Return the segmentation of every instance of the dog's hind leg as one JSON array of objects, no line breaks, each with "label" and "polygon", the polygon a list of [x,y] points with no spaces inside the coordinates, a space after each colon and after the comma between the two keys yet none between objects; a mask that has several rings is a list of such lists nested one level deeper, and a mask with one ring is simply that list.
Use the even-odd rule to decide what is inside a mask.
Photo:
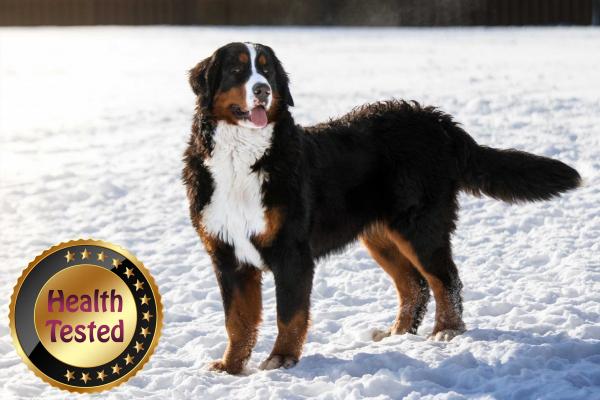
[{"label": "dog's hind leg", "polygon": [[399,303],[398,313],[394,322],[388,330],[378,330],[373,333],[373,340],[378,341],[392,334],[416,333],[426,311],[428,301],[430,296],[428,284],[424,278],[405,256],[400,252],[397,246],[388,234],[388,230],[384,226],[374,225],[361,235],[361,240],[375,260],[392,279],[396,287]]},{"label": "dog's hind leg", "polygon": [[405,257],[409,259],[427,281],[433,292],[436,303],[435,325],[430,339],[447,341],[465,331],[465,325],[462,319],[462,299],[461,294],[462,286],[457,269],[452,259],[450,245],[449,234],[443,236],[441,240],[425,235],[421,237],[417,235],[408,239],[394,229],[390,229],[390,236]]}]

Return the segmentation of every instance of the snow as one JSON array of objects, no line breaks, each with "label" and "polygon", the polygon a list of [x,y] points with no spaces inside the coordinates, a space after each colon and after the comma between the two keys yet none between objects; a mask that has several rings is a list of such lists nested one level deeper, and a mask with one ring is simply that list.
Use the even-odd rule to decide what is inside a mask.
[{"label": "snow", "polygon": [[[18,357],[11,343],[7,320],[9,297],[22,268],[45,248],[62,241],[91,237],[121,244],[142,260],[158,280],[166,314],[162,339],[148,366],[128,383],[96,397],[112,399],[146,398],[329,399],[462,399],[600,399],[600,30],[589,28],[497,29],[371,29],[106,27],[102,28],[0,28],[0,315],[0,397],[62,399],[66,394],[38,380]],[[393,336],[376,343],[370,340],[372,330],[390,325],[396,313],[396,294],[391,282],[359,244],[319,264],[312,297],[312,324],[301,362],[291,370],[257,371],[257,366],[268,354],[276,336],[273,277],[264,279],[264,323],[246,375],[230,376],[206,371],[206,363],[222,356],[226,341],[221,301],[209,260],[189,222],[185,192],[180,181],[181,157],[188,136],[194,102],[185,72],[219,46],[233,40],[261,42],[273,46],[291,76],[295,118],[302,124],[316,123],[368,101],[396,97],[437,105],[454,115],[478,141],[498,147],[512,147],[558,158],[580,169],[587,186],[550,202],[510,206],[488,199],[461,196],[460,222],[454,238],[454,254],[464,285],[464,318],[469,331],[446,344],[425,340],[433,325],[433,302],[418,335]]]}]

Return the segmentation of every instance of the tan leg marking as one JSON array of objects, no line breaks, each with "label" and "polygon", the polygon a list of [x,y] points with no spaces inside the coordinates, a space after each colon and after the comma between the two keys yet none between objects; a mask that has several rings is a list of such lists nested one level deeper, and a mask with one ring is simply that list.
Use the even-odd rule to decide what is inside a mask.
[{"label": "tan leg marking", "polygon": [[216,362],[212,365],[212,369],[224,371],[232,374],[236,374],[241,372],[249,358],[257,339],[257,328],[261,321],[261,311],[262,307],[261,292],[261,272],[254,268],[248,268],[248,277],[239,289],[235,289],[226,315],[226,328],[229,340],[227,347],[222,360]]},{"label": "tan leg marking", "polygon": [[388,230],[390,237],[398,247],[405,257],[409,259],[412,263],[426,279],[432,289],[436,303],[435,325],[432,334],[435,338],[438,332],[447,331],[455,331],[454,335],[465,331],[465,326],[452,300],[451,294],[439,279],[435,276],[427,272],[420,261],[412,245],[400,234],[391,230]]},{"label": "tan leg marking", "polygon": [[420,303],[428,298],[422,299],[423,295],[419,280],[418,272],[408,259],[399,250],[397,246],[389,236],[388,230],[382,225],[376,224],[361,236],[361,240],[373,258],[392,279],[396,287],[399,304],[399,308],[397,316],[392,326],[389,331],[379,331],[374,334],[374,340],[380,340],[384,337],[390,334],[416,333],[413,328],[415,314]]},{"label": "tan leg marking", "polygon": [[300,357],[303,345],[306,339],[309,323],[309,316],[307,311],[299,311],[288,324],[284,323],[278,319],[278,335],[275,343],[270,355],[260,366],[261,369],[269,370],[281,367],[289,368],[295,365]]}]

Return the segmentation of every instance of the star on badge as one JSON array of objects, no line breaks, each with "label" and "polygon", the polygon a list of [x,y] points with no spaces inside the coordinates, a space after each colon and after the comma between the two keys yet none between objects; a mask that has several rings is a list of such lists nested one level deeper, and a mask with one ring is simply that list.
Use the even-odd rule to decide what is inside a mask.
[{"label": "star on badge", "polygon": [[147,297],[145,293],[143,297],[140,297],[141,304],[143,305],[146,304],[144,305],[149,305],[149,300],[150,302],[151,298]]},{"label": "star on badge", "polygon": [[154,316],[148,311],[143,313],[141,314],[143,314],[143,318],[141,318],[147,321],[150,322],[150,319]]},{"label": "star on badge", "polygon": [[74,379],[74,372],[67,369],[66,373],[64,374],[66,375],[62,375],[68,380],[66,381],[71,381],[69,380]]},{"label": "star on badge", "polygon": [[134,347],[138,353],[142,350],[144,350],[143,343],[140,343],[136,341],[136,345]]},{"label": "star on badge", "polygon": [[65,259],[66,257],[67,263],[73,261],[74,259],[75,254],[70,252],[71,251],[67,251],[67,253],[64,257]]},{"label": "star on badge", "polygon": [[107,376],[103,370],[102,370],[98,372],[97,373],[97,379],[100,379],[98,380],[104,381],[104,378]]},{"label": "star on badge", "polygon": [[138,280],[136,280],[136,283],[134,285],[136,289],[136,291],[138,290],[142,290],[143,288],[144,282],[142,282]]},{"label": "star on badge", "polygon": [[83,373],[82,371],[82,375],[80,379],[81,380],[85,383],[86,383],[90,380],[92,379],[89,377],[89,373]]},{"label": "star on badge", "polygon": [[127,356],[123,358],[125,361],[126,365],[128,365],[132,363],[133,363],[133,357],[128,354],[127,355]]},{"label": "star on badge", "polygon": [[84,249],[84,251],[80,253],[83,260],[84,259],[88,259],[90,255],[90,252],[87,251],[87,249]]},{"label": "star on badge", "polygon": [[118,364],[118,363],[111,367],[112,369],[113,374],[119,374],[121,369],[122,369]]}]

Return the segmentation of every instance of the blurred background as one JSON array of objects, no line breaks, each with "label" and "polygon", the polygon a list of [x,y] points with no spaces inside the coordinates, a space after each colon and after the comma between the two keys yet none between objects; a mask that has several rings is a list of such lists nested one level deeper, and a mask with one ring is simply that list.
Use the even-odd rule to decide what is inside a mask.
[{"label": "blurred background", "polygon": [[73,25],[152,25],[156,24],[175,25],[327,25],[350,26],[474,26],[545,25],[600,25],[600,0],[368,0],[303,0],[299,1],[261,0],[250,1],[246,0],[0,0],[0,26]]}]

